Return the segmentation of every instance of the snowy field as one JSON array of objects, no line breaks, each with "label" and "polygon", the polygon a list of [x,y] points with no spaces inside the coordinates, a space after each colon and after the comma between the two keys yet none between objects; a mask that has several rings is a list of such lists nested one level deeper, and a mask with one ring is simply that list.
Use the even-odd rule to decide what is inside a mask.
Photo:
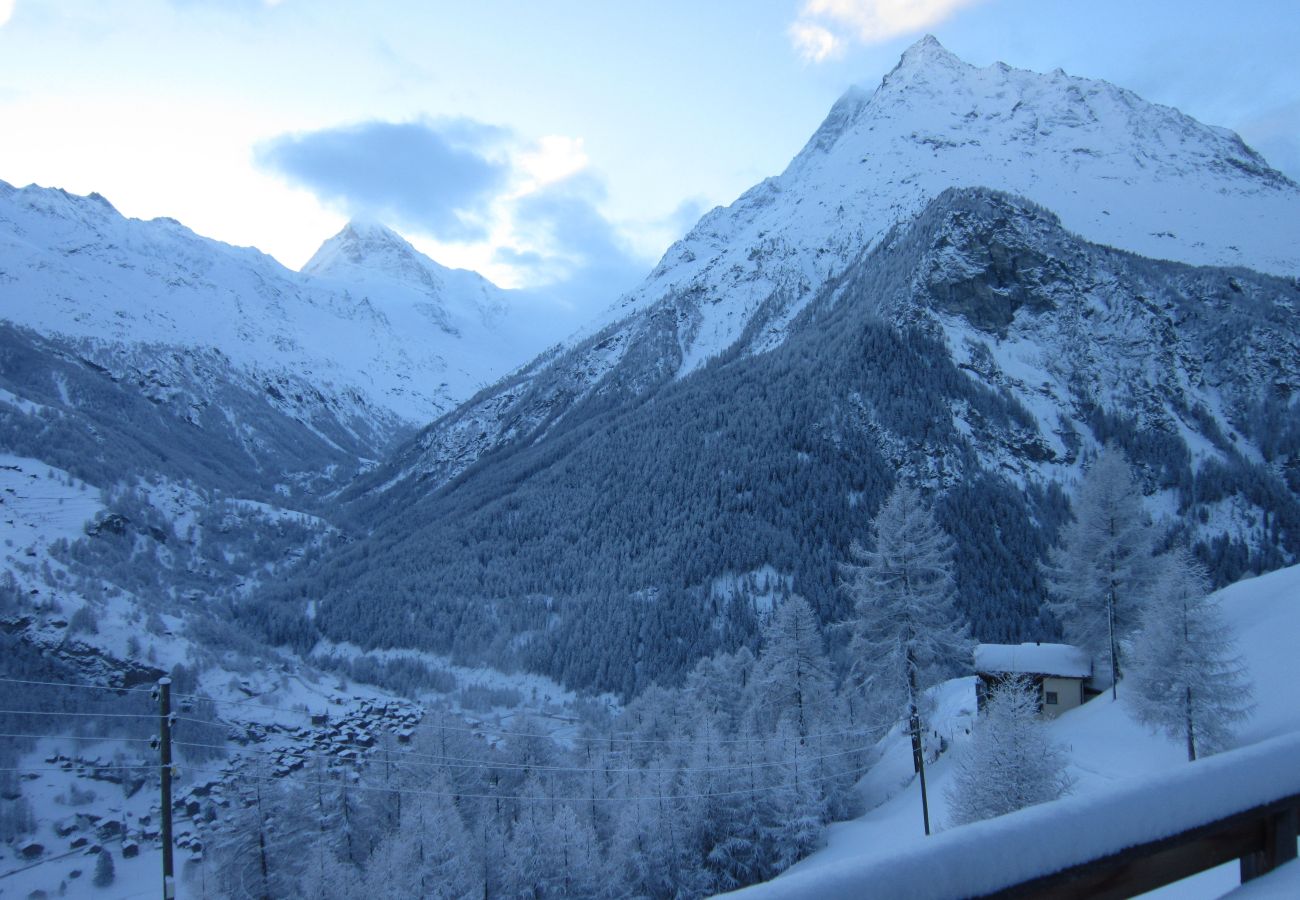
[{"label": "snowy field", "polygon": [[[1294,638],[1300,634],[1300,567],[1293,567],[1227,587],[1218,593],[1226,619],[1232,626],[1256,691],[1256,709],[1238,734],[1238,747],[1300,732],[1300,708],[1290,687],[1300,683],[1300,655],[1295,652]],[[831,826],[826,847],[770,882],[739,892],[754,897],[797,898],[822,896],[823,877],[849,870],[862,870],[916,848],[924,841],[919,788],[912,775],[910,751],[905,738],[896,734],[880,764],[865,777],[860,787],[870,811],[859,819]],[[1107,693],[1047,724],[1049,735],[1068,750],[1074,797],[1093,795],[1100,799],[1188,765],[1183,746],[1155,735],[1136,723],[1124,704],[1122,681],[1118,704]],[[974,677],[948,682],[936,691],[935,730],[955,748],[965,742],[970,716],[975,708]],[[1233,862],[1146,895],[1183,900],[1220,897],[1238,886],[1238,867]],[[931,818],[941,831],[950,817],[946,793],[955,773],[955,756],[950,750],[927,770]],[[1285,885],[1300,883],[1300,872],[1292,865],[1267,882],[1280,886],[1274,894],[1267,884],[1253,885],[1241,896],[1300,896],[1286,891]]]},{"label": "snowy field", "polygon": [[73,478],[68,473],[32,459],[0,452],[0,540],[6,560],[13,562],[31,561],[43,558],[49,544],[62,538],[73,541],[84,536],[84,527],[102,508],[99,490]]}]

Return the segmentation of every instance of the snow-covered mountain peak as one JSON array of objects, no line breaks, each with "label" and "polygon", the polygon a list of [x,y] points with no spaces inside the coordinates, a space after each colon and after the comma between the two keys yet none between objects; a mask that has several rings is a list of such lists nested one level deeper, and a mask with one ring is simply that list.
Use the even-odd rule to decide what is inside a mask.
[{"label": "snow-covered mountain peak", "polygon": [[85,196],[33,185],[21,189],[0,181],[0,279],[6,284],[0,318],[45,334],[84,341],[147,372],[164,347],[175,348],[183,359],[215,347],[235,367],[258,382],[290,378],[313,384],[358,416],[397,417],[408,423],[427,422],[540,350],[540,340],[524,335],[504,342],[505,292],[473,272],[443,268],[381,224],[353,222],[324,244],[304,274],[290,271],[265,254],[202,237],[172,218],[145,220],[125,217],[97,193]]},{"label": "snow-covered mountain peak", "polygon": [[974,68],[945,48],[933,35],[927,34],[906,49],[903,53],[894,69],[885,77],[885,81],[900,80],[913,75],[942,70],[958,70]]},{"label": "snow-covered mountain peak", "polygon": [[[1024,197],[1057,213],[1065,227],[1089,240],[1148,256],[1200,265],[1240,266],[1288,276],[1300,273],[1300,189],[1228,130],[1209,126],[1109,83],[1055,72],[1045,75],[997,63],[983,68],[966,64],[928,36],[907,50],[897,66],[875,86],[852,86],[834,105],[822,125],[782,174],[759,183],[730,206],[709,212],[684,239],[673,245],[650,276],[597,323],[597,329],[657,303],[697,297],[681,315],[691,326],[683,336],[681,373],[690,371],[738,340],[759,307],[778,297],[788,323],[820,286],[949,187],[986,187]],[[780,342],[784,326],[777,322],[766,347]]]},{"label": "snow-covered mountain peak", "polygon": [[419,268],[419,252],[397,233],[379,222],[365,219],[353,219],[347,223],[341,231],[326,240],[301,270],[305,274],[321,276],[346,265],[363,266],[398,271],[404,268]]},{"label": "snow-covered mountain peak", "polygon": [[504,314],[506,307],[503,290],[475,272],[447,268],[423,254],[393,230],[374,220],[354,219],[335,235],[325,241],[301,271],[305,275],[362,296],[385,295],[390,302],[403,300],[420,305],[445,330],[457,333],[467,319],[489,325]]}]

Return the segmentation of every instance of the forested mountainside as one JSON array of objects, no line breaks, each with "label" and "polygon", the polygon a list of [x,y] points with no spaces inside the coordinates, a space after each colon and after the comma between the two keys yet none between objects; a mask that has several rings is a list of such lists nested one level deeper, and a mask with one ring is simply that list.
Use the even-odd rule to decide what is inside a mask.
[{"label": "forested mountainside", "polygon": [[262,595],[242,610],[273,639],[308,648],[320,637],[372,647],[406,646],[535,669],[573,686],[633,693],[655,680],[674,681],[701,655],[753,641],[762,598],[794,592],[808,597],[826,623],[844,616],[835,569],[897,478],[912,478],[932,492],[940,521],[957,538],[959,602],[981,640],[1017,640],[1052,636],[1056,625],[1042,616],[1039,562],[1068,511],[1066,490],[1086,454],[1113,441],[1140,467],[1151,510],[1193,540],[1221,583],[1293,560],[1300,551],[1300,424],[1292,399],[1300,381],[1300,289],[1294,279],[1153,260],[1083,241],[1033,202],[985,190],[951,190],[865,252],[794,319],[783,342],[764,353],[751,352],[765,338],[762,315],[735,346],[684,378],[675,378],[676,316],[669,306],[647,314],[658,335],[634,351],[664,364],[634,369],[635,381],[610,378],[558,417],[526,427],[437,490],[422,478],[399,478],[401,459],[369,477],[384,490],[358,494],[357,513],[370,528],[285,588]]},{"label": "forested mountainside", "polygon": [[[158,868],[156,708],[147,685],[170,674],[177,711],[176,848],[186,851],[186,886],[202,892],[338,898],[439,884],[472,895],[543,893],[697,896],[771,877],[817,847],[824,828],[893,776],[882,752],[912,767],[897,700],[861,663],[883,658],[878,586],[861,567],[845,592],[841,564],[924,544],[937,605],[906,628],[932,646],[926,676],[947,677],[972,657],[967,640],[1081,639],[1046,612],[1049,549],[1089,508],[1086,480],[1113,463],[1136,478],[1109,481],[1158,523],[1130,521],[1133,554],[1185,586],[1201,579],[1182,551],[1190,545],[1218,584],[1300,560],[1300,189],[1235,137],[1100,81],[965,64],[926,38],[874,90],[850,89],[788,169],[703,218],[644,281],[583,331],[514,370],[544,343],[508,295],[472,273],[447,271],[381,225],[351,222],[297,274],[257,252],[205,240],[172,220],[126,220],[102,198],[0,183],[0,682],[8,742],[0,750],[0,842],[36,892],[86,884],[79,849],[138,873]],[[956,597],[948,597],[948,541],[951,534]]]},{"label": "forested mountainside", "polygon": [[[633,693],[656,678],[673,681],[700,655],[756,641],[758,613],[776,596],[804,593],[826,623],[842,614],[834,568],[896,478],[915,478],[931,492],[944,525],[960,540],[960,604],[987,640],[1053,635],[1036,566],[1062,520],[1084,454],[1114,440],[1142,467],[1153,514],[1175,514],[1221,582],[1295,558],[1296,546],[1295,304],[1300,190],[1234,137],[1102,82],[965,64],[926,38],[872,91],[850,90],[786,171],[704,218],[607,318],[451,410],[365,473],[405,430],[506,369],[504,294],[473,274],[446,270],[379,225],[350,223],[298,274],[256,252],[204,240],[171,220],[125,220],[104,199],[0,184],[0,235],[6,300],[0,417],[8,451],[101,490],[111,528],[51,546],[52,559],[89,585],[98,571],[154,611],[199,592],[208,599],[205,641],[242,642],[241,629],[305,652],[321,637],[373,647],[409,646],[552,674],[572,686]],[[50,588],[55,574],[19,570],[20,589]],[[1162,263],[1084,240],[1182,258]],[[313,561],[286,583],[282,566],[306,553]],[[1280,275],[1186,263],[1242,262]]]},{"label": "forested mountainside", "polygon": [[1019,70],[1000,64],[982,68],[967,65],[928,36],[910,48],[878,85],[852,88],[836,103],[822,125],[783,173],[759,183],[729,206],[711,211],[668,251],[647,279],[568,345],[568,355],[538,360],[443,418],[402,451],[394,475],[420,476],[440,485],[487,451],[564,415],[586,396],[656,383],[661,374],[690,372],[742,340],[758,351],[778,345],[801,310],[859,255],[949,187],[986,187],[1022,196],[1057,213],[1066,229],[1094,242],[1153,257],[1201,265],[1241,266],[1283,276],[1300,275],[1300,189],[1226,129],[1212,127],[1104,81]]},{"label": "forested mountainside", "polygon": [[[149,620],[152,638],[189,620],[191,644],[176,640],[175,658],[253,648],[230,627],[223,605],[315,546],[333,527],[336,493],[407,434],[540,349],[542,340],[513,325],[509,295],[473,272],[446,269],[379,224],[352,222],[324,244],[302,273],[290,271],[265,254],[203,238],[171,219],[127,219],[99,194],[83,197],[34,186],[18,189],[0,181],[0,448],[11,470],[53,483],[9,495],[5,589],[33,598],[40,613],[27,621],[37,630],[81,610],[98,619]],[[98,496],[87,525],[48,532],[40,509],[27,516],[14,508],[30,502],[55,511],[67,501],[79,505],[82,491]],[[119,654],[123,648],[83,631],[82,639]]]}]

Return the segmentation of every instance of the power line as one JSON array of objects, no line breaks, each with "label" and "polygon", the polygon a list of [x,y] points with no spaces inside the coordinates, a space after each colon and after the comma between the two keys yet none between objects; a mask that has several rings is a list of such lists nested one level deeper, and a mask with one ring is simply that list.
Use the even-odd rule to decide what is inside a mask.
[{"label": "power line", "polygon": [[[340,747],[362,751],[372,754],[382,753],[403,758],[431,760],[430,765],[444,765],[451,768],[566,771],[578,773],[601,772],[641,772],[645,767],[618,768],[583,766],[553,766],[541,763],[534,764],[504,760],[494,762],[475,757],[453,756],[390,748],[331,738],[331,742]],[[253,747],[242,745],[238,748],[210,743],[176,741],[176,745],[205,749],[254,752],[273,755],[282,755],[344,761],[338,754],[322,754],[293,748]],[[787,764],[783,762],[766,762],[731,766],[694,766],[676,767],[680,771],[723,771],[729,769],[743,769],[772,767]],[[191,717],[177,716],[176,721],[211,726],[215,724]],[[832,756],[870,750],[872,744],[825,755]],[[809,735],[801,740],[810,741],[821,735]],[[771,741],[779,739],[774,736],[765,740]],[[617,754],[627,750],[615,750]],[[467,765],[453,765],[460,762]]]},{"label": "power line", "polygon": [[65,767],[14,767],[0,768],[0,772],[22,773],[37,772],[66,772],[72,769],[88,769],[121,771],[144,770],[157,770],[161,767],[157,764],[139,765],[104,765],[86,762],[71,762]]},{"label": "power line", "polygon": [[[457,757],[384,749],[385,753],[396,753],[429,759],[452,768],[489,768],[585,773],[593,771],[592,767],[533,765],[506,761],[490,762],[469,757]],[[580,738],[592,744],[663,745],[694,747],[699,746],[768,743],[776,737],[763,737],[709,740],[691,739],[643,739],[614,737]],[[483,728],[473,728],[442,724],[419,724],[405,727],[424,732],[448,731],[475,734],[487,730],[503,735],[554,740],[554,735]],[[0,714],[105,718],[154,718],[151,713],[100,713],[39,710],[0,710]],[[0,679],[5,682],[114,691],[119,690],[98,685],[36,681],[16,679]],[[785,763],[768,762],[734,767],[682,767],[689,771],[720,771],[777,766]],[[307,753],[290,749],[276,750],[258,748],[255,752],[270,753],[308,758],[337,759],[329,755]],[[864,730],[844,730],[808,735],[805,740],[852,735],[866,737]],[[240,701],[217,701],[281,712],[305,713],[301,711]],[[186,716],[175,716],[176,721],[221,728],[221,724]],[[197,742],[176,742],[181,746],[210,749],[230,749],[224,746]],[[374,746],[353,742],[336,742],[344,746],[374,752]],[[641,768],[602,768],[598,771],[623,773],[638,772]],[[194,694],[179,694],[175,696],[200,700],[209,698]],[[50,736],[15,735],[13,737],[46,737]],[[121,739],[147,742],[148,739]]]},{"label": "power line", "polygon": [[139,688],[115,687],[86,683],[31,680],[0,677],[0,683],[6,683],[26,685],[61,687],[109,691],[117,693],[148,693],[154,689],[150,687]]},{"label": "power line", "polygon": [[19,739],[23,738],[38,739],[53,739],[87,741],[116,741],[127,742],[150,743],[156,739],[152,738],[137,738],[113,736],[76,735],[54,734],[36,734],[0,733],[0,738],[12,738]]},{"label": "power line", "polygon": [[[412,758],[427,759],[431,761],[413,763],[430,768],[439,767],[470,770],[491,769],[518,771],[539,771],[580,774],[610,773],[623,774],[646,772],[647,767],[565,766],[504,761],[496,762],[468,757],[450,757],[415,752],[368,747],[375,755],[370,761],[378,763],[388,762],[397,765]],[[771,768],[795,764],[788,760],[714,766],[675,766],[671,769],[676,772],[721,772]],[[264,748],[242,747],[243,751],[269,755],[343,762],[349,761],[335,754],[326,754],[288,748]],[[802,757],[809,762],[841,757],[870,750],[869,745]],[[233,749],[223,745],[195,742],[175,741],[175,746],[208,749]],[[377,757],[378,752],[386,754],[383,758]]]},{"label": "power line", "polygon": [[[623,732],[618,734],[594,737],[574,735],[564,739],[593,744],[608,744],[693,746],[711,744],[731,745],[736,744],[759,744],[776,740],[775,736],[720,739],[711,741],[694,738],[637,738],[629,736],[631,732]],[[483,732],[509,737],[556,740],[554,733],[525,732],[515,731],[484,725],[476,727],[439,724],[418,723],[403,727],[417,731],[450,731],[477,735]],[[310,716],[323,715],[305,710],[289,709],[245,701],[219,699],[195,694],[177,694],[173,696],[260,709],[281,713]],[[835,731],[823,732],[808,736],[808,739],[856,735],[866,738],[873,729],[862,727]]]},{"label": "power line", "polygon": [[[768,743],[778,739],[776,735],[712,740],[693,738],[638,738],[615,735],[596,737],[573,736],[569,739],[593,744],[663,745],[682,746],[752,744]],[[554,734],[518,732],[492,728],[488,726],[473,728],[432,724],[418,724],[406,727],[419,731],[431,731],[446,730],[471,733],[486,731],[505,736],[555,740]],[[869,729],[858,728],[807,735],[808,739],[857,735],[865,737]],[[631,733],[625,732],[620,735],[627,735]]]},{"label": "power line", "polygon": [[137,713],[109,713],[81,712],[46,710],[22,710],[0,709],[0,715],[19,715],[75,717],[152,719],[156,718],[156,714]]},{"label": "power line", "polygon": [[[788,789],[788,785],[767,785],[736,790],[689,794],[668,793],[639,796],[542,796],[506,795],[494,793],[480,794],[451,791],[433,791],[409,788],[389,787],[360,783],[347,784],[337,781],[309,781],[288,776],[238,775],[234,780],[255,781],[274,784],[291,783],[302,786],[401,794],[407,796],[424,796],[454,799],[510,800],[536,802],[561,802],[584,803],[594,801],[638,802],[702,799],[731,796],[738,796],[780,792]],[[865,773],[871,765],[864,765],[839,772],[813,778],[802,779],[804,783],[819,783]],[[189,771],[231,778],[231,773],[215,769],[190,766]],[[648,774],[654,771],[648,769],[643,771]]]}]

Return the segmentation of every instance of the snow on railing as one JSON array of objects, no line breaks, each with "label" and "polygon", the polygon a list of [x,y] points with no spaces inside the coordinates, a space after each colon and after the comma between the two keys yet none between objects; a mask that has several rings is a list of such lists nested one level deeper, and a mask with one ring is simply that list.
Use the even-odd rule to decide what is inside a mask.
[{"label": "snow on railing", "polygon": [[[885,858],[844,859],[821,865],[814,859],[787,875],[745,890],[746,898],[813,898],[906,897],[910,900],[940,900],[1015,892],[1020,886],[1132,851],[1140,859],[1144,847],[1165,851],[1183,836],[1195,837],[1211,826],[1283,801],[1300,807],[1300,736],[1297,732],[1194,762],[1130,786],[1068,798],[943,832]],[[1263,822],[1254,824],[1262,849]],[[1289,855],[1294,855],[1295,834],[1291,834]],[[1199,869],[1195,868],[1167,880],[1178,879]]]}]

